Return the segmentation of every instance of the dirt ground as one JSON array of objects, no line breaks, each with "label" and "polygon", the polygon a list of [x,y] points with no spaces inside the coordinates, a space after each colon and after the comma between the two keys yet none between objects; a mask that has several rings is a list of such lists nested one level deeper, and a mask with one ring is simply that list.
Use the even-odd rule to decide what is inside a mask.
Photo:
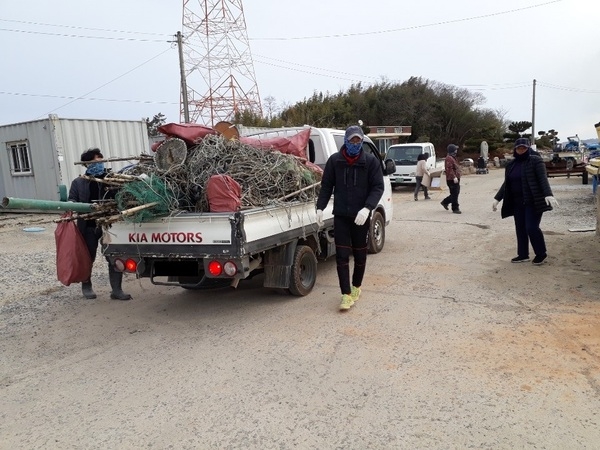
[{"label": "dirt ground", "polygon": [[[600,300],[596,292],[600,271],[600,238],[585,229],[596,227],[596,210],[591,185],[582,185],[580,178],[551,178],[550,183],[561,207],[543,216],[542,225],[548,248],[548,265],[510,264],[516,247],[512,220],[491,211],[493,196],[501,181],[502,170],[462,178],[461,215],[450,214],[439,205],[447,191],[432,191],[433,200],[414,202],[409,187],[393,191],[395,211],[383,252],[369,257],[361,299],[347,314],[338,312],[339,292],[334,260],[320,263],[317,284],[309,296],[298,298],[283,296],[262,287],[260,276],[235,288],[196,293],[126,277],[123,287],[135,297],[129,302],[110,301],[106,263],[96,262],[93,277],[98,300],[84,300],[77,285],[65,287],[56,280],[52,215],[0,213],[0,397],[0,449],[64,448],[278,448],[407,448],[512,448],[593,449],[600,441]],[[42,227],[44,231],[23,231],[31,227]]]}]

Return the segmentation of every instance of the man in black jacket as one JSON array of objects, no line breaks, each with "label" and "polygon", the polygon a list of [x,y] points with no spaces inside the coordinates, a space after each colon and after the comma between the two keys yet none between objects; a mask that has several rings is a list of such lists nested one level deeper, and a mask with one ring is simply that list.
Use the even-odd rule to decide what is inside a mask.
[{"label": "man in black jacket", "polygon": [[[342,296],[340,310],[347,310],[358,300],[366,266],[371,211],[375,209],[384,191],[383,171],[379,160],[370,153],[363,151],[364,134],[360,126],[351,126],[345,131],[344,143],[339,152],[329,157],[325,167],[321,183],[321,188],[316,206],[317,222],[322,225],[323,212],[333,194],[335,199],[333,208],[336,251],[337,272]],[[349,266],[350,254],[355,259],[351,285]]]},{"label": "man in black jacket", "polygon": [[547,255],[544,236],[540,227],[543,212],[551,210],[559,204],[554,197],[548,181],[545,165],[541,157],[530,148],[529,138],[520,138],[515,141],[513,153],[514,158],[506,165],[504,181],[494,198],[492,209],[496,211],[499,202],[503,200],[501,211],[501,218],[514,216],[515,227],[517,240],[517,256],[511,259],[511,263],[529,262],[529,244],[530,242],[536,256],[531,263],[535,265],[540,265],[546,262]]},{"label": "man in black jacket", "polygon": [[[69,201],[84,203],[94,203],[112,196],[102,183],[82,177],[75,178],[71,185],[68,198]],[[93,263],[96,257],[99,241],[102,235],[102,230],[97,225],[95,220],[77,219],[77,225],[85,241]],[[107,172],[104,166],[102,152],[97,148],[92,148],[82,153],[80,160],[83,162],[87,162],[85,176],[102,179],[106,176]],[[110,297],[116,300],[128,300],[132,298],[131,295],[127,294],[122,291],[122,281],[123,273],[116,270],[109,262],[109,279],[112,290]],[[92,287],[91,279],[82,283],[82,292],[85,298],[94,300],[97,296]]]}]

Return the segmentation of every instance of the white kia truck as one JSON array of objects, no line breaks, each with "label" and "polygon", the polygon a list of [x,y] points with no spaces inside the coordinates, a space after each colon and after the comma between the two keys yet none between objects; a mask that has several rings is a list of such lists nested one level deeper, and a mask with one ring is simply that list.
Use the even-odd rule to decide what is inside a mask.
[{"label": "white kia truck", "polygon": [[[139,223],[120,221],[104,228],[102,251],[117,270],[134,273],[140,278],[149,278],[154,285],[174,285],[189,289],[203,289],[228,285],[235,287],[240,280],[264,273],[263,286],[298,296],[308,295],[317,279],[317,258],[324,260],[335,253],[332,199],[324,213],[324,225],[319,227],[316,221],[315,200],[307,202],[290,202],[286,205],[268,206],[223,213],[182,211],[173,215]],[[395,169],[393,161],[384,162],[372,141],[366,137],[362,148],[380,159],[385,182],[385,190],[377,207],[372,211],[369,244],[369,251],[376,254],[383,249],[385,241],[385,226],[392,220],[392,193],[389,176]],[[344,130],[311,128],[310,140],[306,150],[306,158],[323,168],[329,156],[339,150],[343,142]],[[250,136],[267,138],[279,136],[290,137],[305,128],[300,127],[264,131]]]}]

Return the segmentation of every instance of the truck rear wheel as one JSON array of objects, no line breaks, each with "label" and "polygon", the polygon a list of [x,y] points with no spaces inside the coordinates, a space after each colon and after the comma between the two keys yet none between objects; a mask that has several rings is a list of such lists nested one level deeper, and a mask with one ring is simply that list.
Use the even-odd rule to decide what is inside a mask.
[{"label": "truck rear wheel", "polygon": [[368,246],[368,252],[372,254],[379,253],[383,249],[385,241],[385,224],[384,219],[381,213],[375,210],[372,215],[370,226]]},{"label": "truck rear wheel", "polygon": [[317,259],[311,247],[304,245],[298,245],[295,251],[293,263],[291,269],[291,273],[289,291],[292,295],[299,296],[304,296],[310,293],[316,281],[317,267]]}]

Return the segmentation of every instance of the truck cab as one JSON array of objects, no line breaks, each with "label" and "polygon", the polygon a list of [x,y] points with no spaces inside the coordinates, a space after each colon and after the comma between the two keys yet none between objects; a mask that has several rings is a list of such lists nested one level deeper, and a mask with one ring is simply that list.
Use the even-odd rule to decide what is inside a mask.
[{"label": "truck cab", "polygon": [[396,170],[390,177],[390,182],[393,187],[403,185],[412,185],[416,184],[415,175],[418,157],[423,154],[428,153],[429,157],[426,161],[427,170],[431,171],[436,168],[436,156],[435,149],[432,143],[427,142],[425,143],[418,143],[396,144],[389,147],[386,153],[386,158],[393,160],[396,166]]}]

